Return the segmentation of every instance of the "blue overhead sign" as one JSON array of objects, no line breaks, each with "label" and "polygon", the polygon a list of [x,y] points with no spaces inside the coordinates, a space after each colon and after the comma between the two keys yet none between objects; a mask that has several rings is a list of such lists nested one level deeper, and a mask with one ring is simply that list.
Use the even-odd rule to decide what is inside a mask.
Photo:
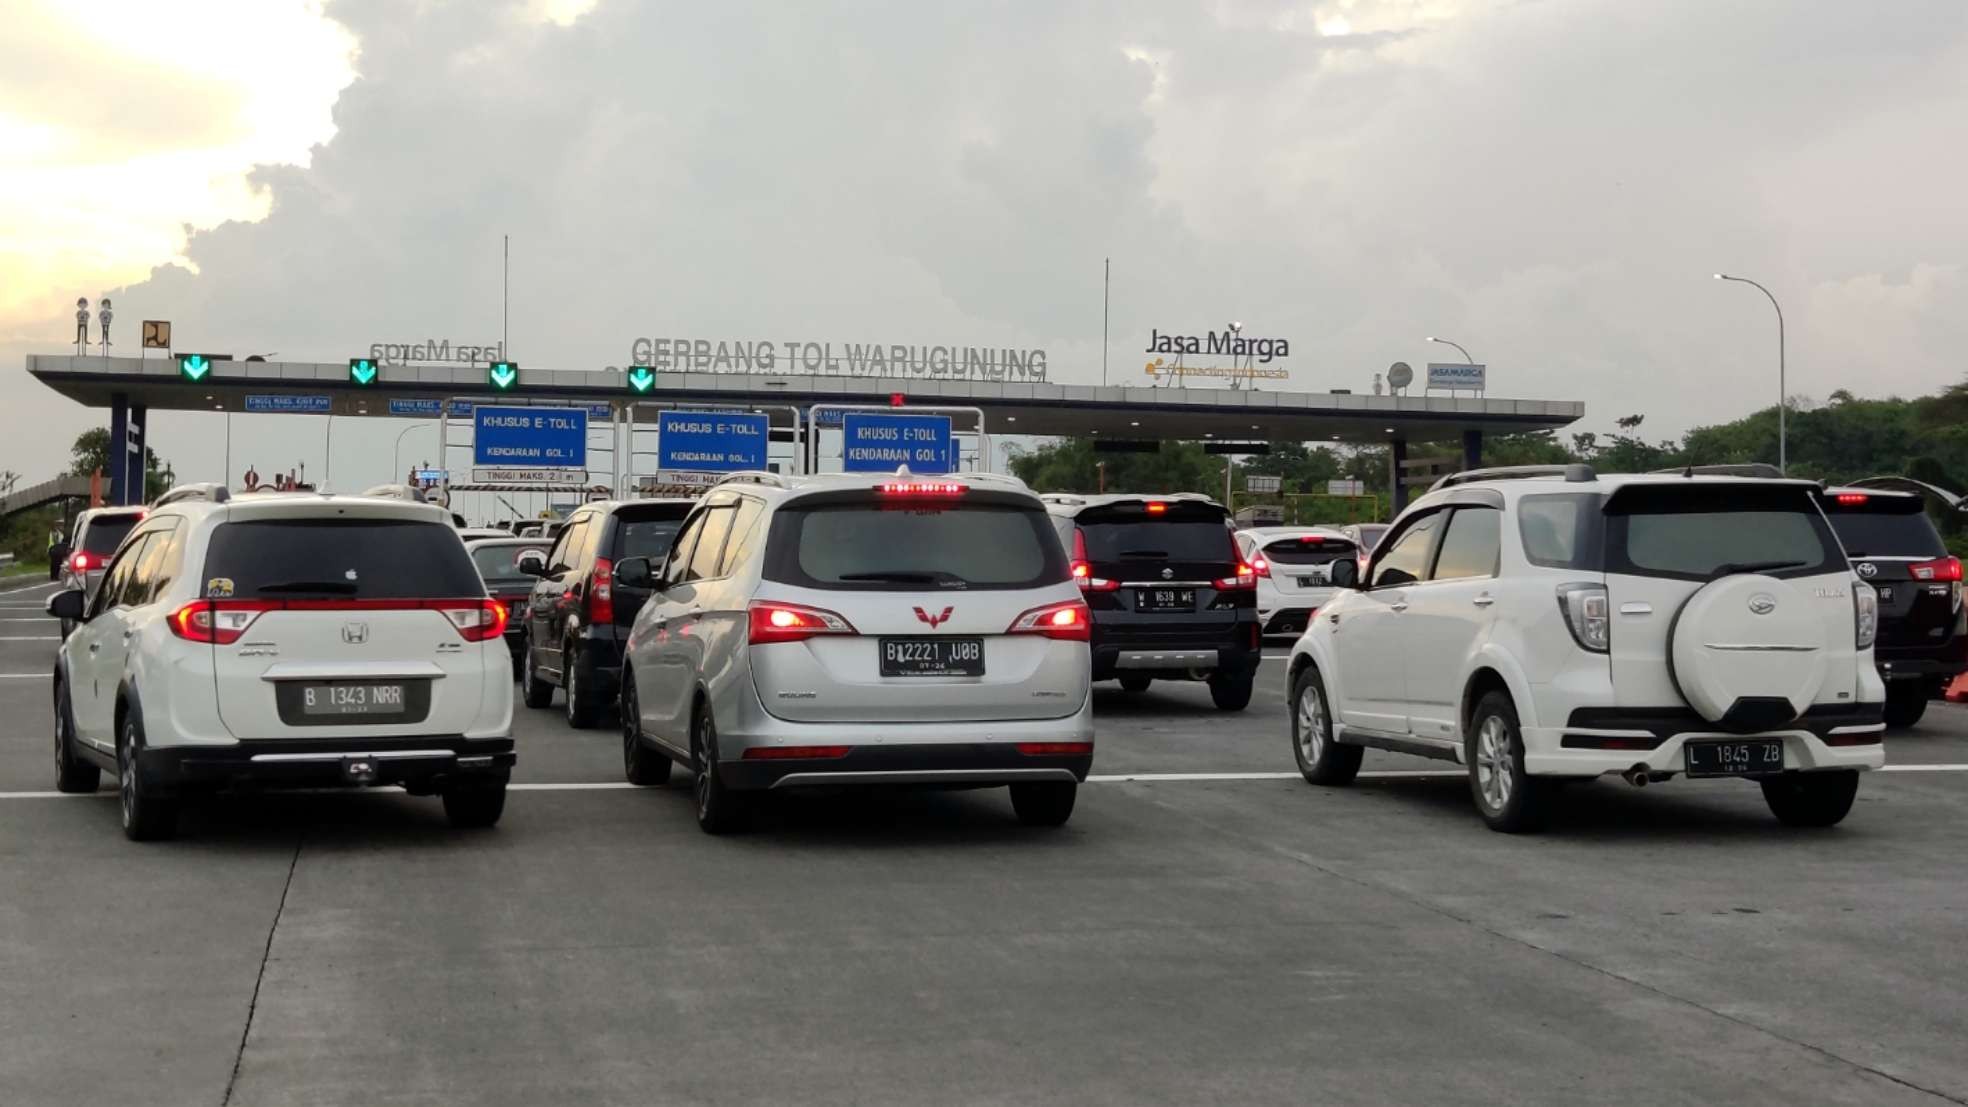
[{"label": "blue overhead sign", "polygon": [[[443,401],[435,399],[390,399],[388,403],[388,413],[393,416],[436,418],[440,415]],[[475,408],[471,401],[453,400],[449,406],[449,415],[452,419],[469,417]],[[591,419],[606,420],[612,418],[612,408],[608,403],[586,405]]]},{"label": "blue overhead sign", "polygon": [[848,411],[842,414],[843,448],[843,469],[852,472],[892,471],[905,464],[913,474],[947,474],[955,469],[955,452],[949,416]]},{"label": "blue overhead sign", "polygon": [[766,415],[711,411],[703,412],[666,410],[659,413],[658,470],[678,471],[726,472],[767,469],[770,418]]},{"label": "blue overhead sign", "polygon": [[548,468],[585,468],[586,460],[588,410],[584,407],[565,408],[476,406],[473,411],[474,427],[474,466],[508,468],[533,467]]},{"label": "blue overhead sign", "polygon": [[259,394],[245,396],[245,411],[252,413],[287,413],[328,414],[331,410],[331,396],[314,394]]}]

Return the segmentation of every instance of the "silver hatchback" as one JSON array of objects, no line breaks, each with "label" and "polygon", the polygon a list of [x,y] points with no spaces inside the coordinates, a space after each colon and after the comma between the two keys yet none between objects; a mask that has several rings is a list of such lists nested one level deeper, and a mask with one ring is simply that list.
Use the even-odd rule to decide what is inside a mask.
[{"label": "silver hatchback", "polygon": [[628,558],[614,567],[614,588],[648,594],[629,636],[621,688],[625,773],[633,784],[661,784],[675,762],[694,772],[698,822],[713,834],[741,827],[754,791],[825,785],[1008,786],[1020,820],[1041,826],[1065,823],[1093,758],[1088,613],[1042,503],[1020,481],[982,474],[921,478],[902,475],[736,475],[714,488],[685,522],[665,559]]}]

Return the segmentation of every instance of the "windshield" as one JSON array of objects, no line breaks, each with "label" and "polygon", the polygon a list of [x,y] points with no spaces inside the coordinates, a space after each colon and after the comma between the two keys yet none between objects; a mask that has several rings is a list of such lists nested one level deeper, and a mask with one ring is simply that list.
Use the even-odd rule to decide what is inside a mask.
[{"label": "windshield", "polygon": [[454,529],[446,525],[385,519],[308,519],[225,523],[213,531],[205,563],[202,592],[209,597],[312,596],[388,599],[483,596],[485,586]]},{"label": "windshield", "polygon": [[517,561],[523,555],[530,552],[544,555],[548,545],[543,544],[513,544],[475,545],[470,548],[470,555],[475,566],[484,579],[516,578],[524,576],[517,568]]},{"label": "windshield", "polygon": [[140,520],[139,516],[133,514],[97,517],[91,520],[85,529],[83,537],[83,550],[89,553],[107,555],[114,551]]},{"label": "windshield", "polygon": [[767,578],[815,588],[897,590],[1035,587],[1070,580],[1065,558],[1046,514],[1039,509],[990,504],[915,502],[904,508],[882,504],[846,504],[783,509],[774,516],[767,555]]}]

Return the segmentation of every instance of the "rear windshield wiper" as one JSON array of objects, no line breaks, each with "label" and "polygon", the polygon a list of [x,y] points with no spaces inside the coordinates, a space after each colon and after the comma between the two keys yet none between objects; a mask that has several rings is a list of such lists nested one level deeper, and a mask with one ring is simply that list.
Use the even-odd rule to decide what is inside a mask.
[{"label": "rear windshield wiper", "polygon": [[271,583],[259,586],[256,591],[263,593],[317,592],[341,595],[353,595],[359,590],[355,583],[344,581],[308,581],[302,580]]},{"label": "rear windshield wiper", "polygon": [[941,571],[917,570],[879,570],[864,572],[838,574],[835,579],[852,582],[871,581],[916,583],[967,582],[954,574]]},{"label": "rear windshield wiper", "polygon": [[1733,575],[1764,572],[1805,567],[1809,562],[1797,560],[1769,560],[1756,562],[1726,563],[1716,568],[1711,574],[1710,579],[1714,580]]},{"label": "rear windshield wiper", "polygon": [[1168,551],[1162,550],[1144,549],[1142,550],[1123,550],[1118,553],[1118,557],[1126,559],[1166,559],[1170,556]]}]

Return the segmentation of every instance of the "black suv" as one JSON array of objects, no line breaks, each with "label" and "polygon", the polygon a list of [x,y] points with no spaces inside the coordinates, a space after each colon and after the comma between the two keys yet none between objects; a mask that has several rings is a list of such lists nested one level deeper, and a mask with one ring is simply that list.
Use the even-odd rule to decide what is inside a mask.
[{"label": "black suv", "polygon": [[1858,576],[1878,592],[1880,616],[1874,655],[1888,689],[1884,720],[1893,727],[1910,727],[1921,718],[1931,697],[1940,694],[1945,684],[1968,668],[1968,614],[1964,613],[1962,563],[1949,554],[1919,494],[1873,487],[1827,488],[1821,504]]},{"label": "black suv", "polygon": [[613,581],[613,564],[627,557],[647,557],[659,564],[668,553],[675,534],[696,502],[688,499],[590,502],[569,515],[546,555],[524,555],[517,562],[518,570],[536,578],[527,606],[525,650],[520,666],[523,701],[530,708],[549,707],[555,686],[565,688],[567,722],[578,729],[595,726],[601,707],[616,699],[625,643],[648,591],[619,587]]},{"label": "black suv", "polygon": [[1196,494],[1147,495],[1135,494],[1073,495],[1043,495],[1091,613],[1092,680],[1118,679],[1126,691],[1144,691],[1154,679],[1207,680],[1214,703],[1223,710],[1241,710],[1248,704],[1261,657],[1254,568],[1239,555],[1231,516],[1221,505]]}]

